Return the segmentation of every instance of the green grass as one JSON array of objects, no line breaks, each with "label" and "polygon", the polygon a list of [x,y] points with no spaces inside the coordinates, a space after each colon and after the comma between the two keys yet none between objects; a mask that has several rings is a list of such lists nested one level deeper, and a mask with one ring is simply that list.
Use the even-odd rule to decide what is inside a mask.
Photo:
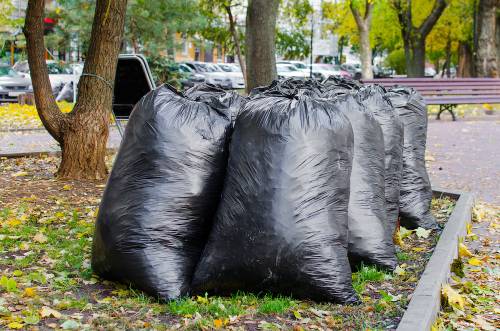
[{"label": "green grass", "polygon": [[410,255],[408,253],[404,252],[397,252],[396,254],[396,258],[397,256],[398,261],[402,262],[410,260]]},{"label": "green grass", "polygon": [[257,310],[259,313],[266,314],[272,313],[277,314],[282,314],[289,310],[297,304],[289,297],[280,296],[274,297],[266,295],[262,298]]},{"label": "green grass", "polygon": [[377,268],[373,266],[367,266],[362,264],[358,271],[352,273],[353,286],[356,292],[360,294],[364,291],[366,283],[369,282],[379,282],[388,279],[392,278],[391,274]]}]

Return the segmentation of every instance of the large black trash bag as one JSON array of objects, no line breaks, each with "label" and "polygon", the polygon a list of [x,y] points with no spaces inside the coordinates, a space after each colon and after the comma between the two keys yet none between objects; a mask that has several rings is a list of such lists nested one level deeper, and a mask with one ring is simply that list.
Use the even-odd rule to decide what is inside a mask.
[{"label": "large black trash bag", "polygon": [[362,262],[366,264],[373,264],[393,271],[396,265],[395,250],[391,234],[387,231],[387,216],[385,202],[385,173],[384,142],[382,130],[371,112],[358,101],[355,93],[349,93],[335,96],[332,100],[348,118],[352,126],[354,135],[354,148],[353,165],[350,180],[349,218],[349,246],[348,250],[350,263],[357,266]]},{"label": "large black trash bag", "polygon": [[206,83],[202,83],[196,85],[185,91],[185,94],[189,99],[197,101],[212,103],[217,101],[212,99],[217,99],[222,105],[222,107],[229,109],[231,116],[231,120],[234,125],[234,123],[238,113],[246,101],[247,99],[243,96],[234,91],[225,90],[215,85],[210,84]]},{"label": "large black trash bag", "polygon": [[389,99],[386,95],[387,91],[382,86],[376,85],[370,85],[360,88],[357,94],[358,99],[374,117],[380,125],[383,133],[385,152],[385,193],[387,217],[387,227],[388,233],[392,236],[396,227],[399,214],[399,205],[400,187],[402,175],[402,167],[403,163],[402,159],[403,147],[403,126],[398,114],[393,107]]},{"label": "large black trash bag", "polygon": [[297,94],[308,95],[312,97],[322,97],[322,91],[323,87],[321,83],[316,80],[306,79],[305,80],[294,78],[286,78],[288,79],[274,80],[270,85],[257,87],[252,89],[249,95],[250,99],[260,94],[265,93],[268,95],[270,95],[274,93],[279,96],[282,95],[295,95]]},{"label": "large black trash bag", "polygon": [[137,104],[131,116],[104,193],[97,219],[92,252],[92,267],[95,272],[105,278],[130,283],[150,294],[165,300],[173,299],[188,293],[193,273],[207,238],[213,217],[220,198],[227,161],[227,144],[231,127],[229,109],[220,107],[218,101],[214,104],[189,100],[169,86],[162,86],[148,94]]},{"label": "large black trash bag", "polygon": [[329,98],[334,98],[335,96],[347,93],[358,90],[362,86],[359,82],[354,80],[336,76],[330,76],[322,82],[324,93],[323,91],[323,96]]},{"label": "large black trash bag", "polygon": [[438,228],[437,223],[431,212],[432,189],[425,165],[425,154],[427,134],[427,109],[422,97],[417,92],[410,88],[398,87],[390,90],[387,94],[396,110],[397,110],[404,127],[403,168],[403,173],[400,190],[400,221],[402,225],[408,228],[415,228],[420,227],[428,229]]},{"label": "large black trash bag", "polygon": [[347,256],[347,213],[349,190],[349,176],[352,163],[353,133],[347,118],[332,105],[323,100],[316,100],[298,91],[280,95],[275,89],[255,96],[248,101],[236,120],[223,194],[209,239],[196,270],[192,285],[195,293],[210,293],[227,294],[238,291],[270,292],[323,301],[333,301],[343,303],[355,303],[359,300],[351,285],[351,273]]}]

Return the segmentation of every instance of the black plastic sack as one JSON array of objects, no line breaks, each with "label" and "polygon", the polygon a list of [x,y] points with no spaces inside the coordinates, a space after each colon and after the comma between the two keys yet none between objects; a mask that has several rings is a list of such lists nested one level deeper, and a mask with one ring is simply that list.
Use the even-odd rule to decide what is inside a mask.
[{"label": "black plastic sack", "polygon": [[299,95],[306,95],[318,98],[322,97],[322,91],[323,87],[321,83],[316,80],[306,79],[305,80],[293,78],[287,78],[289,79],[274,80],[270,85],[258,87],[252,89],[249,95],[250,99],[261,94],[265,93],[268,95],[276,94],[277,96],[286,95],[290,95],[294,96]]},{"label": "black plastic sack", "polygon": [[346,117],[328,102],[313,99],[306,95],[279,87],[256,95],[248,101],[236,120],[223,194],[209,239],[195,273],[192,285],[194,292],[226,294],[238,291],[270,292],[323,301],[333,301],[343,303],[354,303],[358,300],[351,283],[351,273],[347,256],[347,213],[349,190],[349,177],[352,161],[353,136],[351,127]]},{"label": "black plastic sack", "polygon": [[395,250],[392,237],[387,230],[387,218],[385,202],[385,173],[384,142],[382,130],[371,112],[358,101],[355,93],[338,95],[332,100],[348,118],[352,126],[354,135],[354,148],[353,165],[350,180],[349,219],[348,227],[349,231],[349,259],[352,265],[357,265],[362,262],[366,264],[373,264],[391,270],[395,269],[396,263]]},{"label": "black plastic sack", "polygon": [[211,103],[217,102],[221,103],[223,108],[229,109],[231,116],[231,120],[234,125],[234,123],[238,113],[246,101],[246,98],[234,91],[225,90],[215,85],[210,84],[206,83],[202,83],[194,86],[184,92],[187,97],[192,100]]},{"label": "black plastic sack", "polygon": [[381,127],[383,135],[385,152],[385,193],[387,217],[387,231],[391,237],[395,230],[397,224],[399,213],[399,200],[403,161],[402,162],[403,144],[403,126],[401,121],[397,112],[393,107],[389,99],[386,95],[387,91],[382,86],[376,85],[368,85],[359,89],[357,93],[358,100],[372,113]]},{"label": "black plastic sack", "polygon": [[425,165],[425,154],[427,134],[427,109],[422,97],[417,92],[410,88],[399,87],[391,89],[387,95],[398,112],[404,127],[403,173],[400,190],[400,221],[403,226],[409,228],[415,228],[420,227],[428,229],[434,228],[438,228],[437,222],[431,213],[430,207],[432,198],[432,191],[430,182]]},{"label": "black plastic sack", "polygon": [[351,91],[355,91],[359,89],[362,85],[357,81],[349,79],[346,79],[342,77],[330,76],[322,82],[323,88],[323,96],[327,98],[333,98],[338,95],[349,93]]},{"label": "black plastic sack", "polygon": [[227,161],[227,144],[231,126],[229,110],[213,99],[197,102],[187,98],[173,88],[164,85],[144,96],[132,113],[104,193],[96,223],[92,254],[92,266],[94,271],[104,278],[130,283],[150,294],[166,300],[173,299],[188,293],[193,273],[204,246],[215,211],[220,198]]}]

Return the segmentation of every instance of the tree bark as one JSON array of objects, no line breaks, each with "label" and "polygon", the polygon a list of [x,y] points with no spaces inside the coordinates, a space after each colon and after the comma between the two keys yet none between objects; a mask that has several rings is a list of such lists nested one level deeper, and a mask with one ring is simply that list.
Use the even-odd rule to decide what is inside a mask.
[{"label": "tree bark", "polygon": [[365,12],[363,17],[352,1],[350,3],[350,8],[353,15],[355,19],[357,25],[360,42],[360,54],[362,70],[362,79],[373,79],[372,58],[372,52],[370,44],[370,33],[371,21],[373,9],[373,1],[369,0],[365,0]]},{"label": "tree bark", "polygon": [[418,28],[413,25],[412,17],[411,0],[406,0],[406,4],[402,4],[402,0],[391,0],[392,5],[396,10],[401,27],[401,31],[404,44],[407,73],[407,77],[424,77],[425,73],[425,46],[427,37],[447,6],[448,6],[448,2],[445,0],[436,0],[430,14],[429,14]]},{"label": "tree bark", "polygon": [[105,162],[106,144],[109,133],[110,110],[112,105],[113,86],[117,62],[123,34],[127,0],[97,0],[90,42],[82,75],[79,81],[78,87],[79,93],[77,102],[71,113],[65,114],[61,113],[52,94],[47,68],[44,58],[43,21],[45,0],[30,0],[27,7],[24,31],[27,40],[28,58],[38,112],[44,125],[52,136],[59,142],[62,152],[62,160],[57,173],[59,178],[84,179],[104,179],[107,173]]},{"label": "tree bark", "polygon": [[464,42],[460,42],[458,49],[459,54],[458,55],[458,66],[457,77],[473,77],[473,54],[470,45]]},{"label": "tree bark", "polygon": [[234,17],[232,13],[231,6],[229,5],[224,6],[224,7],[228,15],[229,22],[230,26],[230,30],[235,46],[236,55],[238,59],[239,64],[242,71],[243,77],[246,86],[247,83],[246,74],[246,67],[242,57],[241,46],[238,34],[238,32],[236,29],[236,22]]},{"label": "tree bark", "polygon": [[477,77],[498,77],[497,64],[496,29],[496,19],[497,15],[496,12],[499,0],[479,0],[478,17],[478,35],[475,66]]},{"label": "tree bark", "polygon": [[270,84],[273,80],[277,78],[275,50],[276,28],[276,22],[280,0],[248,0],[248,4],[246,20],[246,59],[247,79],[246,90],[247,92],[256,87]]}]

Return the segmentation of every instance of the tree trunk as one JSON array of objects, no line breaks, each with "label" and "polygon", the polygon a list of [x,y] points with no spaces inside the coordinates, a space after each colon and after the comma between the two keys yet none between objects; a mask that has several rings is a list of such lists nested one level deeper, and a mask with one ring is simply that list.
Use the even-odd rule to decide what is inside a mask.
[{"label": "tree trunk", "polygon": [[248,0],[248,4],[246,20],[246,58],[247,80],[246,90],[247,92],[256,87],[270,84],[273,80],[277,78],[275,48],[276,30],[276,22],[280,0]]},{"label": "tree trunk", "polygon": [[351,0],[350,4],[350,8],[355,20],[358,30],[360,41],[360,54],[362,70],[362,79],[373,79],[372,60],[372,52],[370,44],[370,32],[371,20],[373,8],[373,1],[369,0],[365,0],[365,12],[363,17],[355,5]]},{"label": "tree trunk", "polygon": [[457,77],[473,77],[473,71],[472,73],[473,63],[473,57],[472,50],[468,43],[460,42],[458,48],[458,64]]},{"label": "tree trunk", "polygon": [[27,7],[24,31],[27,43],[28,58],[38,113],[44,125],[51,135],[59,142],[62,152],[62,160],[57,174],[60,178],[83,179],[104,179],[107,173],[105,162],[106,143],[109,133],[109,127],[110,111],[112,103],[113,82],[115,77],[117,60],[120,49],[123,33],[126,8],[126,0],[97,0],[90,42],[82,75],[79,81],[78,88],[79,93],[77,102],[71,113],[63,115],[58,108],[51,90],[47,67],[44,58],[43,20],[45,0],[30,0]]},{"label": "tree trunk", "polygon": [[475,66],[477,77],[497,77],[498,75],[497,69],[496,38],[496,13],[498,2],[498,0],[479,0],[478,23],[478,35]]},{"label": "tree trunk", "polygon": [[425,42],[426,38],[448,5],[447,0],[435,0],[431,13],[427,16],[419,27],[414,27],[412,19],[412,0],[406,0],[404,4],[401,0],[391,0],[392,5],[396,10],[401,27],[402,38],[404,42],[407,73],[408,77],[424,77],[425,73]]},{"label": "tree trunk", "polygon": [[362,71],[362,79],[373,79],[372,58],[372,54],[370,45],[369,30],[363,28],[359,30],[360,40],[360,52]]},{"label": "tree trunk", "polygon": [[407,77],[425,77],[425,39],[420,38],[420,39],[415,38],[412,44],[410,58],[410,65],[407,71]]},{"label": "tree trunk", "polygon": [[225,8],[225,9],[228,15],[230,26],[230,30],[235,46],[236,55],[238,59],[239,64],[242,71],[243,77],[246,86],[247,83],[246,74],[246,68],[242,55],[240,42],[238,32],[236,29],[236,23],[232,13],[231,7],[228,4]]}]

